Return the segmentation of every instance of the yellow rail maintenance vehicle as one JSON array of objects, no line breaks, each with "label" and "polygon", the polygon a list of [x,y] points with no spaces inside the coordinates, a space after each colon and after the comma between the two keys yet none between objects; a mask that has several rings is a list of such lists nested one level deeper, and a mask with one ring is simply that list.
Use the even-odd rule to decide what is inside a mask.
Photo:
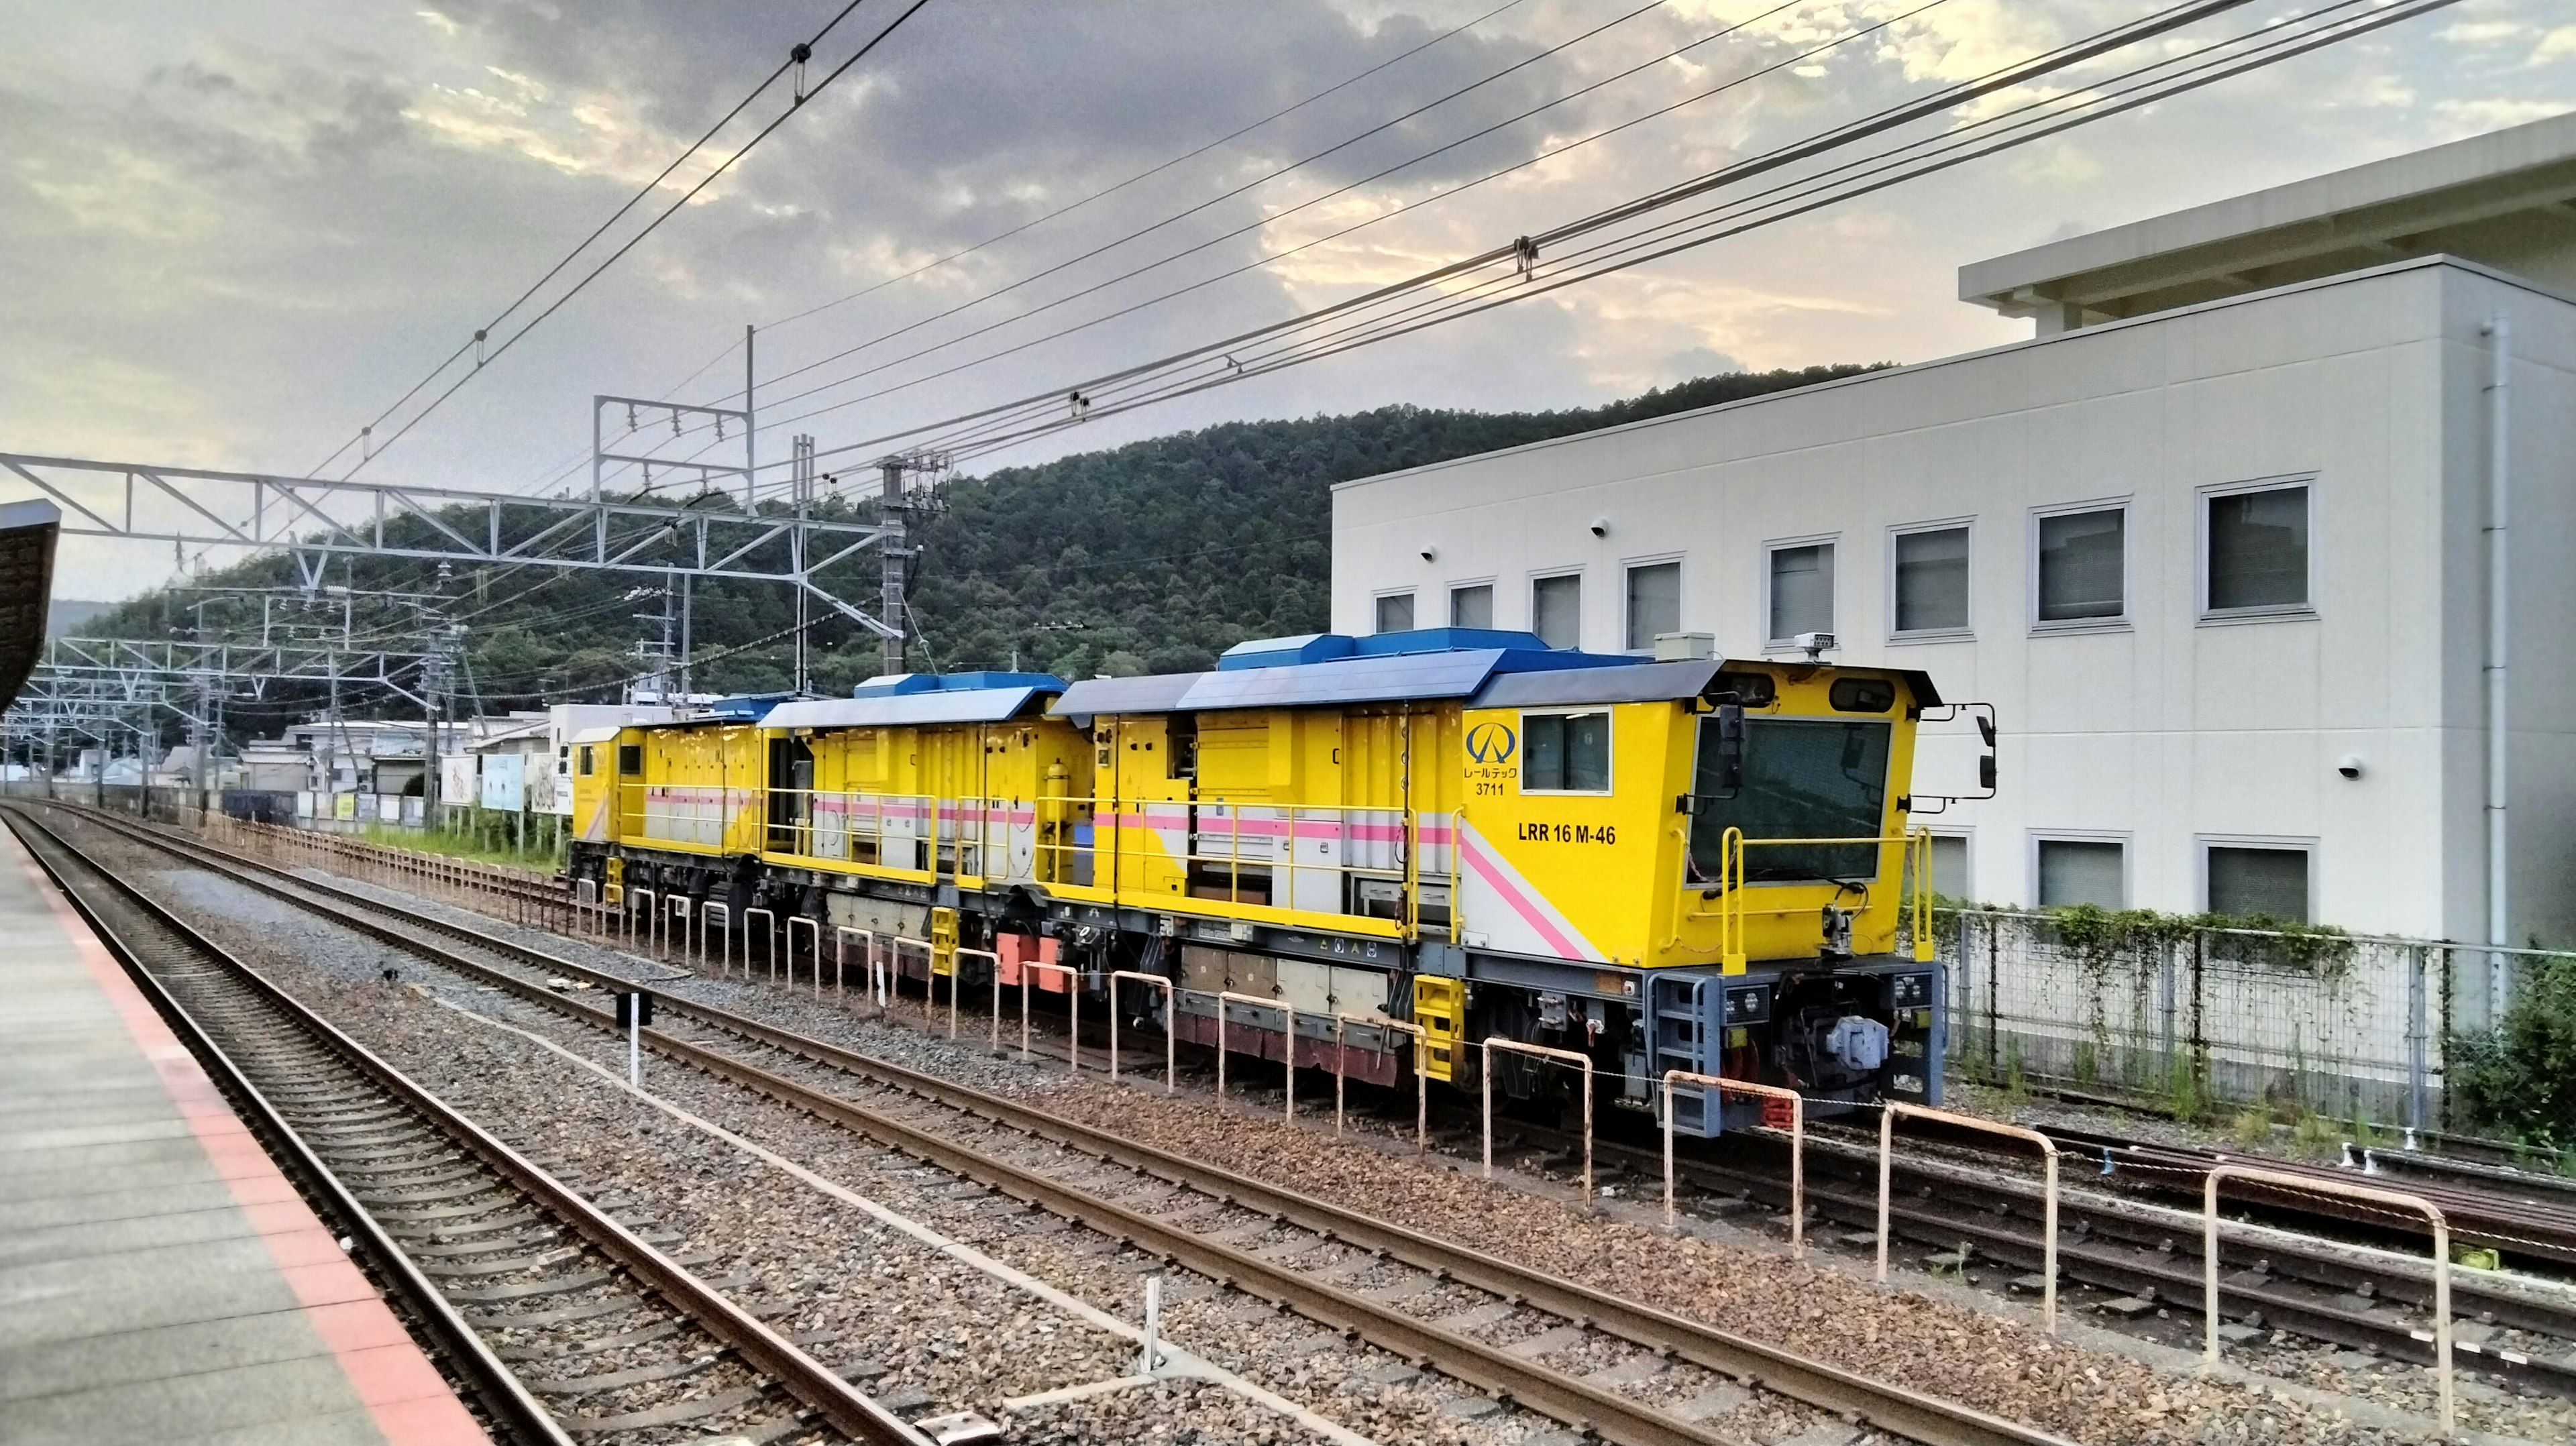
[{"label": "yellow rail maintenance vehicle", "polygon": [[[1028,674],[875,679],[851,699],[786,703],[690,779],[636,780],[695,798],[755,764],[765,776],[759,846],[720,868],[673,850],[576,768],[577,872],[672,890],[725,887],[736,920],[750,903],[840,926],[988,951],[902,961],[914,977],[955,972],[969,999],[1028,960],[1072,966],[1085,993],[1105,992],[1116,972],[1154,975],[1173,991],[1126,984],[1117,1001],[1191,1040],[1225,1047],[1393,1084],[1416,1056],[1429,1076],[1473,1089],[1493,1037],[1583,1054],[1611,1101],[1652,1109],[1668,1069],[1795,1086],[1820,1101],[1938,1100],[1943,991],[1928,932],[1928,835],[1908,832],[1916,725],[1947,710],[1923,674],[1782,660],[1643,659],[1548,649],[1532,634],[1441,628],[1363,638],[1325,635],[1240,644],[1212,672],[1063,682]],[[1507,1095],[1558,1093],[1571,1073],[1511,1051],[1489,1055]],[[1677,1127],[1704,1135],[1759,1111],[1681,1091]]]}]

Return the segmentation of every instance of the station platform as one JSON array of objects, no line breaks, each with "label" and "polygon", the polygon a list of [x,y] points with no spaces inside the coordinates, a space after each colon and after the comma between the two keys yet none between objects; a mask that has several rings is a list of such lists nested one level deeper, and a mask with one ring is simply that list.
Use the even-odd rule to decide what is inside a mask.
[{"label": "station platform", "polygon": [[0,827],[0,1442],[113,1446],[148,1442],[448,1446],[488,1442],[483,1431],[143,995],[6,829]]}]

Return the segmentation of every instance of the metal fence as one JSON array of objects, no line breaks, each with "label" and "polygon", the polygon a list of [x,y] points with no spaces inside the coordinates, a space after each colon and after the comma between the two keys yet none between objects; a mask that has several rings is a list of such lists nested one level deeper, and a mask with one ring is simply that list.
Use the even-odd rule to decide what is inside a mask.
[{"label": "metal fence", "polygon": [[2284,1115],[2315,1114],[2386,1127],[2439,1128],[2443,1115],[2445,1053],[2455,957],[2492,951],[2431,941],[2196,927],[2130,930],[2127,937],[2067,926],[2051,915],[1982,909],[1944,912],[1936,922],[1952,992],[1948,1055],[1953,1072],[1997,1084],[2019,1079],[2127,1100],[2197,1108],[2261,1106]]}]

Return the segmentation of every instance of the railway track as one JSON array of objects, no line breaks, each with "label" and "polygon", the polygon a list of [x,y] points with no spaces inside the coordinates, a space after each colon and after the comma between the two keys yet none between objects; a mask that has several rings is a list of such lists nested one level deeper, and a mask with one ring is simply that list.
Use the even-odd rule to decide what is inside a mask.
[{"label": "railway track", "polygon": [[[1734,1437],[1708,1420],[1762,1390],[1898,1438],[1941,1446],[2058,1442],[2054,1435],[1831,1366],[1242,1175],[1138,1144],[1091,1126],[579,964],[539,949],[153,830],[101,817],[115,831],[595,1029],[611,1029],[611,1015],[547,986],[551,977],[655,993],[660,1024],[642,1036],[652,1050],[1316,1321],[1334,1333],[1369,1344],[1615,1443],[1711,1446]],[[1578,1374],[1548,1366],[1551,1357],[1613,1362]],[[1660,1378],[1666,1388],[1653,1405],[1626,1386]],[[1707,1383],[1694,1394],[1671,1391],[1674,1378]],[[1437,1293],[1438,1316],[1406,1310]]]},{"label": "railway track", "polygon": [[[2230,1232],[2222,1236],[2221,1310],[2223,1317],[2423,1366],[2433,1363],[2429,1272],[2317,1241]],[[2205,1301],[2195,1174],[2189,1210],[2147,1209],[2090,1191],[2100,1181],[2077,1166],[2064,1177],[2088,1188],[2060,1194],[2060,1282],[2100,1292],[2061,1303],[2103,1305],[2116,1319],[2157,1309],[2197,1318]],[[1923,1158],[1917,1141],[1896,1159],[1889,1226],[1893,1241],[1938,1252],[1958,1270],[1999,1267],[2032,1280],[2043,1267],[2042,1196],[2035,1180],[1993,1168],[1994,1157]],[[2545,1296],[2455,1270],[2452,1280],[2454,1315],[2472,1324],[2454,1343],[2461,1365],[2549,1395],[2576,1400],[2576,1296]],[[1827,1130],[1809,1137],[1805,1194],[1811,1237],[1845,1235],[1856,1245],[1876,1228],[1876,1138]],[[1752,1206],[1785,1214],[1790,1204],[1784,1143],[1746,1135],[1722,1155],[1678,1155],[1675,1179],[1686,1209],[1713,1216]],[[1514,1120],[1498,1127],[1497,1159],[1561,1163],[1579,1149],[1578,1136]],[[1659,1191],[1662,1166],[1659,1150],[1614,1139],[1595,1142],[1600,1167]],[[2523,1342],[2471,1339],[2481,1328],[2523,1333]],[[1473,1121],[1447,1123],[1457,1139],[1473,1142]]]},{"label": "railway track", "polygon": [[714,1431],[754,1441],[933,1446],[933,1440],[858,1391],[632,1230],[468,1120],[22,810],[8,810],[11,828],[316,1198],[314,1202],[401,1303],[504,1441],[646,1445]]}]

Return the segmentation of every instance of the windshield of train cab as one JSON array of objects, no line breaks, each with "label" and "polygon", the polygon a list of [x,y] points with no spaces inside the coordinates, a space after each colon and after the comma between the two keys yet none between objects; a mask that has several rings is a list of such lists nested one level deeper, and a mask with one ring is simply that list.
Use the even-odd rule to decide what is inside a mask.
[{"label": "windshield of train cab", "polygon": [[[1723,837],[1729,828],[1739,829],[1747,840],[1799,838],[1876,838],[1883,829],[1892,724],[1888,721],[1762,717],[1745,717],[1741,787],[1724,791],[1719,776],[1718,718],[1704,715],[1700,728],[1690,841],[1690,870],[1694,882],[1719,879]],[[1875,879],[1880,855],[1875,844],[1748,846],[1743,855],[1747,883]]]}]

